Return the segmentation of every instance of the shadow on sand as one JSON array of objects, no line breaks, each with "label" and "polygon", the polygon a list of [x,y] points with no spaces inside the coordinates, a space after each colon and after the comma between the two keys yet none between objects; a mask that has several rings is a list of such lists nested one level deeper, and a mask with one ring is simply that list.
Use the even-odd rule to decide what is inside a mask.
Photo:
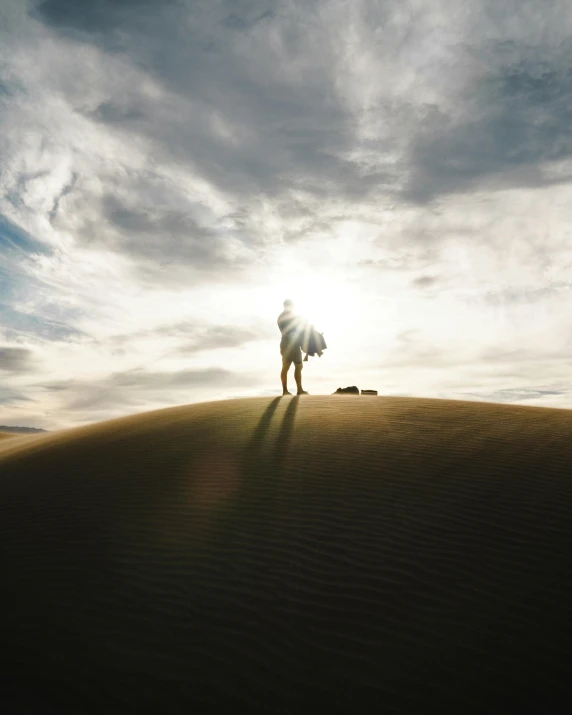
[{"label": "shadow on sand", "polygon": [[274,450],[264,450],[266,439],[275,413],[281,401],[286,398],[281,396],[272,400],[262,415],[246,449],[242,465],[243,484],[253,479],[276,476],[281,473],[290,444],[294,428],[296,412],[300,396],[294,396],[290,401],[286,409],[277,435]]}]

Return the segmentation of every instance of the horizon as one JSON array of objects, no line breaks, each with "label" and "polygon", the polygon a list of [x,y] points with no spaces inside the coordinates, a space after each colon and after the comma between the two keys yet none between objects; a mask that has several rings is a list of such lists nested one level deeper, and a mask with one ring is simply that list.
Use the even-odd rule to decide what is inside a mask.
[{"label": "horizon", "polygon": [[568,305],[572,248],[568,225],[572,146],[570,64],[572,8],[550,0],[503,3],[471,0],[454,9],[446,2],[317,2],[261,0],[182,0],[154,4],[144,0],[3,0],[0,9],[0,148],[0,423],[53,431],[171,406],[242,397],[272,397],[281,393],[278,318],[285,297],[324,335],[329,349],[303,364],[304,389],[319,396],[353,384],[386,395],[572,408],[568,358],[572,342]]}]

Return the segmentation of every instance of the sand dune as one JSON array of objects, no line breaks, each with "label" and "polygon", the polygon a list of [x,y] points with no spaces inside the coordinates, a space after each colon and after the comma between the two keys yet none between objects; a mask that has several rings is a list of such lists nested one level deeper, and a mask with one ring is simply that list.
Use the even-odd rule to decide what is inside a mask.
[{"label": "sand dune", "polygon": [[162,410],[63,432],[3,440],[0,449],[0,553],[2,561],[2,703],[11,702],[11,712],[36,706],[36,712],[215,712],[215,706],[284,713],[347,712],[544,712],[569,701],[572,658],[572,622],[569,605],[572,568],[572,411],[435,400],[339,396],[234,400]]}]

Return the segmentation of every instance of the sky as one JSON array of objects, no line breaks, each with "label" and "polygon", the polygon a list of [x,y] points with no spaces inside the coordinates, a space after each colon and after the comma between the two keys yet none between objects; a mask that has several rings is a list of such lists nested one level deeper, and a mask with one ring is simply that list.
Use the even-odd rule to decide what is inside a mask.
[{"label": "sky", "polygon": [[572,249],[572,3],[554,0],[311,0],[0,0],[0,424],[60,429],[178,404],[281,393],[278,316],[285,298],[294,299],[296,310],[324,333],[329,349],[304,364],[304,387],[312,394],[327,394],[347,385],[400,395],[572,408],[571,254]]}]

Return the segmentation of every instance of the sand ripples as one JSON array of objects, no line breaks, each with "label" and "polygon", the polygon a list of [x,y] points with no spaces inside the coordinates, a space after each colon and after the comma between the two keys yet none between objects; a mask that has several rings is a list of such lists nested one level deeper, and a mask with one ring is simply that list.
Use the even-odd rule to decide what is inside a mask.
[{"label": "sand ripples", "polygon": [[433,400],[332,396],[220,402],[155,412],[58,434],[33,437],[0,447],[0,544],[5,604],[2,616],[4,697],[24,709],[34,697],[57,712],[178,712],[224,705],[277,712],[358,711],[377,703],[389,711],[433,707],[452,712],[501,712],[567,702],[572,654],[572,629],[568,603],[572,576],[572,412]]}]

